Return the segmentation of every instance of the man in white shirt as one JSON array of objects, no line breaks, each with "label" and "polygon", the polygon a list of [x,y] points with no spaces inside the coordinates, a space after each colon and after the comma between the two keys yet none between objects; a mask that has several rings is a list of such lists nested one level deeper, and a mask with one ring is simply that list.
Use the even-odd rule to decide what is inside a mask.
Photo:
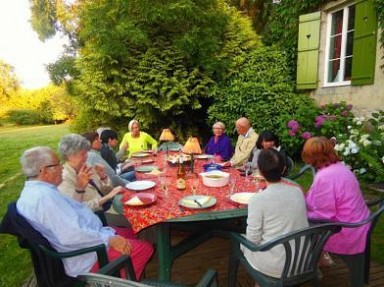
[{"label": "man in white shirt", "polygon": [[[17,203],[17,210],[32,226],[44,236],[57,251],[65,252],[102,244],[106,245],[108,256],[111,261],[123,254],[131,255],[137,279],[139,278],[154,250],[150,243],[138,240],[134,236],[132,231],[125,228],[118,228],[104,227],[98,217],[87,206],[60,193],[56,187],[62,182],[62,166],[58,157],[50,147],[36,147],[25,151],[20,160],[24,174],[28,177]],[[80,256],[64,259],[63,263],[68,276],[75,277],[79,274],[97,270],[97,259],[95,253],[89,253]]]}]

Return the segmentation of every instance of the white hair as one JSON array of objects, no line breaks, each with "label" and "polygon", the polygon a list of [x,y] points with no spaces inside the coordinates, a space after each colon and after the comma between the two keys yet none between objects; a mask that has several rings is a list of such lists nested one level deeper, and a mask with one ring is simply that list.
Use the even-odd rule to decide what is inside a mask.
[{"label": "white hair", "polygon": [[47,165],[51,164],[52,160],[52,156],[54,152],[50,147],[44,146],[38,146],[29,149],[25,151],[20,158],[20,161],[24,175],[29,178],[33,178],[38,176],[42,168]]},{"label": "white hair", "polygon": [[80,151],[83,150],[89,151],[90,147],[90,142],[84,137],[78,134],[70,134],[61,138],[60,142],[59,143],[59,150],[64,159],[67,160],[69,156],[75,154]]},{"label": "white hair", "polygon": [[221,129],[225,130],[225,124],[223,122],[219,121],[217,121],[217,122],[213,124],[212,128],[218,127],[219,128],[223,128]]},{"label": "white hair", "polygon": [[139,125],[138,121],[134,119],[130,121],[128,125],[128,130],[131,131],[133,124],[137,123]]}]

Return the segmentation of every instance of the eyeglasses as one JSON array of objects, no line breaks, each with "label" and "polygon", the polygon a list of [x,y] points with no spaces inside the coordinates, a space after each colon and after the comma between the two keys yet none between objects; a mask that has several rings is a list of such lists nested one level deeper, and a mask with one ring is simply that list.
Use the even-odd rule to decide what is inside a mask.
[{"label": "eyeglasses", "polygon": [[59,166],[62,166],[62,163],[57,163],[59,164],[53,164],[45,166],[42,168],[47,168]]}]

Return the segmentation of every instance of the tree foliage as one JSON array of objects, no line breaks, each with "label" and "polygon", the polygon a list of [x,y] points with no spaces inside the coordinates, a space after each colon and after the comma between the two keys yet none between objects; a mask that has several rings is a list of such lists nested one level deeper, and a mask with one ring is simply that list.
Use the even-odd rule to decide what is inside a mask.
[{"label": "tree foliage", "polygon": [[152,132],[157,131],[162,127],[169,126],[173,128],[182,136],[204,129],[207,109],[211,103],[219,83],[235,73],[246,57],[245,53],[255,48],[260,43],[249,22],[223,0],[123,1],[84,1],[69,9],[73,19],[66,22],[76,22],[76,39],[72,48],[76,49],[78,57],[74,60],[75,66],[72,72],[68,72],[72,60],[68,58],[61,58],[63,65],[49,67],[57,75],[54,82],[60,82],[65,76],[70,74],[72,81],[71,89],[80,98],[83,117],[91,117],[87,120],[81,118],[76,128],[81,129],[83,125],[89,126],[88,121],[96,127],[100,124],[122,129],[130,119],[135,118],[142,122],[143,127]]},{"label": "tree foliage", "polygon": [[0,59],[0,103],[1,105],[5,103],[12,95],[14,95],[19,88],[20,83],[14,71],[14,68]]},{"label": "tree foliage", "polygon": [[[221,120],[226,123],[228,127],[234,127],[234,123],[236,119],[242,116],[246,116],[251,120],[253,128],[259,132],[268,129],[274,131],[282,137],[283,142],[290,152],[295,153],[299,147],[297,143],[290,142],[286,127],[288,120],[296,116],[301,119],[306,118],[310,115],[312,110],[316,110],[314,102],[307,95],[294,94],[294,84],[290,75],[287,61],[283,53],[275,47],[261,47],[254,50],[248,54],[246,60],[237,73],[232,76],[219,90],[216,95],[214,104],[209,109],[209,118],[212,123],[217,120]],[[230,135],[235,136],[235,129],[228,129]]]}]

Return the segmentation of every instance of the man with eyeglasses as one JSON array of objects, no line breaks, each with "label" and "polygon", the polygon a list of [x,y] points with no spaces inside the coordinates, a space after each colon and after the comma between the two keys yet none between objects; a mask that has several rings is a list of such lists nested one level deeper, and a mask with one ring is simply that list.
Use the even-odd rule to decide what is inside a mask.
[{"label": "man with eyeglasses", "polygon": [[247,162],[254,147],[258,138],[258,134],[252,128],[249,121],[246,117],[241,117],[236,122],[236,129],[239,135],[235,148],[235,152],[230,161],[225,163],[224,165],[227,166],[237,167],[241,166],[246,162]]},{"label": "man with eyeglasses", "polygon": [[[106,245],[108,256],[111,261],[125,253],[131,256],[137,278],[139,279],[146,264],[152,255],[154,249],[150,243],[136,239],[131,229],[123,228],[116,228],[102,226],[100,219],[85,205],[59,192],[57,186],[62,182],[62,167],[58,157],[50,147],[36,147],[25,151],[20,160],[24,174],[28,177],[17,203],[17,211],[38,231],[49,241],[53,248],[60,252],[66,252],[102,244]],[[79,274],[98,270],[96,253],[88,253],[83,255],[70,258],[62,259],[67,276],[75,277]]]}]

